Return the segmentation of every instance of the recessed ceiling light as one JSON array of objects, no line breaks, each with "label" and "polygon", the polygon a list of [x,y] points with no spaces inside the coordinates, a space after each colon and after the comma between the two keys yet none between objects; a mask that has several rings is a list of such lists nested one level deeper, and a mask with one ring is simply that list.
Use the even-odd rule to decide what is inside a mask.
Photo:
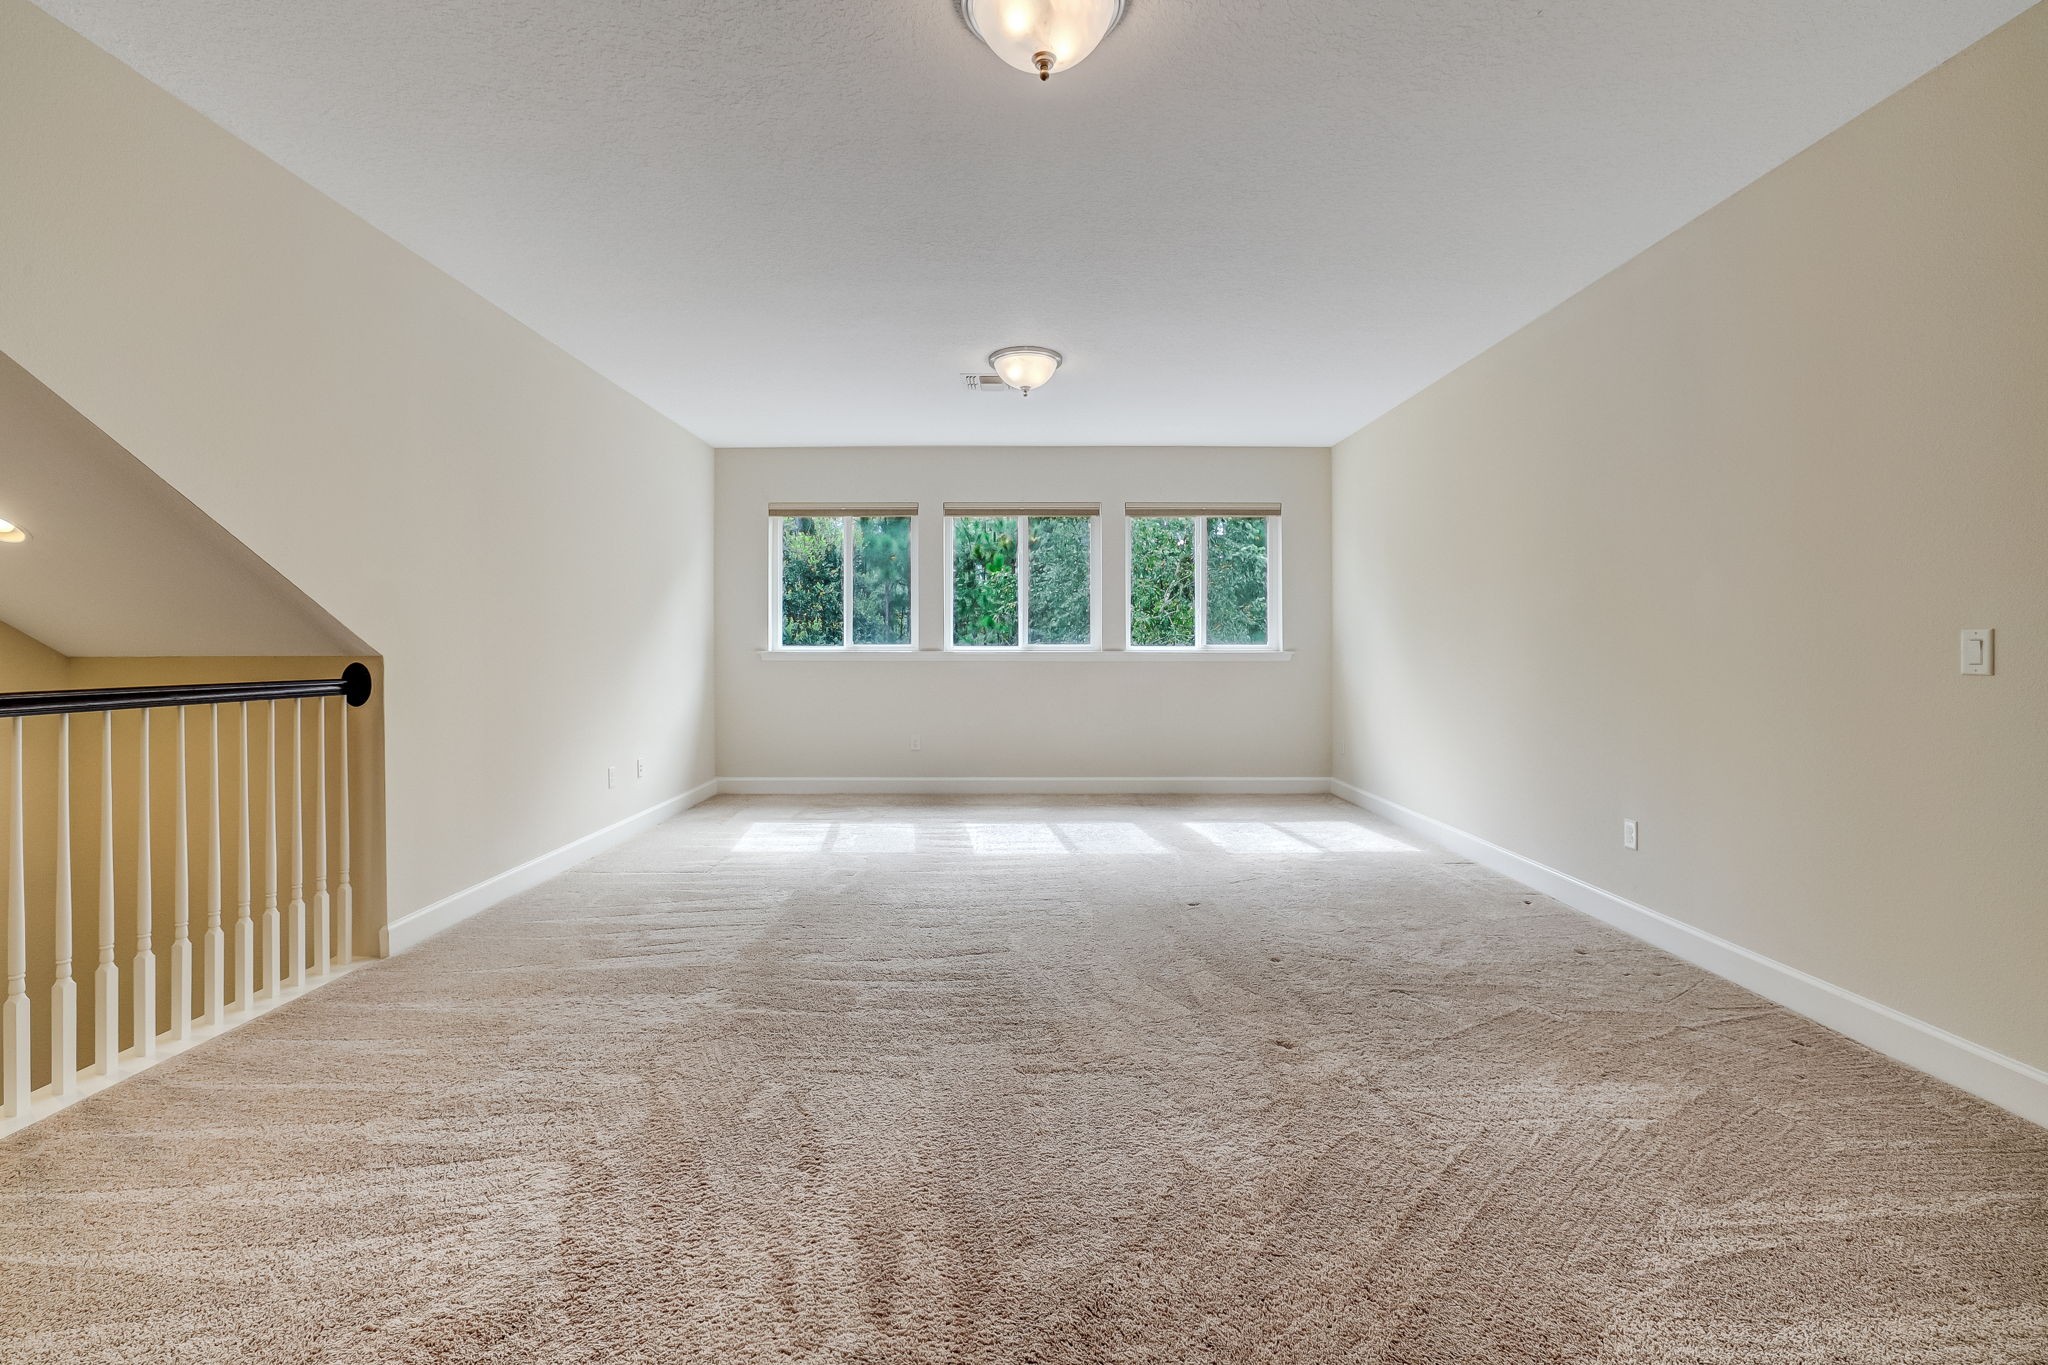
[{"label": "recessed ceiling light", "polygon": [[29,537],[26,532],[10,521],[0,519],[0,543],[17,543],[25,540]]},{"label": "recessed ceiling light", "polygon": [[959,11],[970,30],[1009,65],[1046,81],[1055,71],[1064,71],[1087,57],[1123,17],[1127,0],[957,0]]},{"label": "recessed ceiling light", "polygon": [[990,365],[1006,384],[1028,397],[1032,391],[1047,382],[1064,361],[1059,352],[1040,346],[1012,346],[992,352],[988,358]]}]

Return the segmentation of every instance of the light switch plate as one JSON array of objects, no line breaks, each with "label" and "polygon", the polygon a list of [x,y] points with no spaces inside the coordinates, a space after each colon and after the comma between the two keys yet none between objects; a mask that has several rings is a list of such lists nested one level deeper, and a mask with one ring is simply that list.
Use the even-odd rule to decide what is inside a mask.
[{"label": "light switch plate", "polygon": [[1989,675],[1993,673],[1993,629],[1962,629],[1960,639],[1960,672],[1967,675]]}]

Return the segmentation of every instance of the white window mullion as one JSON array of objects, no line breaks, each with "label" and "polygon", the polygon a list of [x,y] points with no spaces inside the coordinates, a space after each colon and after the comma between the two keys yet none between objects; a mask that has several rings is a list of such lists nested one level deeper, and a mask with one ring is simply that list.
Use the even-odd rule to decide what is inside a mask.
[{"label": "white window mullion", "polygon": [[783,552],[784,522],[782,518],[771,517],[770,571],[771,575],[770,628],[771,648],[782,648],[784,644],[783,609]]},{"label": "white window mullion", "polygon": [[916,651],[924,634],[919,617],[922,594],[921,575],[921,544],[920,521],[914,516],[910,521],[910,533],[908,546],[909,566],[909,586],[906,604],[909,624],[907,648]]},{"label": "white window mullion", "polygon": [[1018,648],[1025,648],[1030,644],[1029,627],[1029,585],[1030,567],[1028,529],[1029,518],[1021,516],[1016,519],[1018,557],[1017,594]]},{"label": "white window mullion", "polygon": [[955,519],[949,516],[942,519],[943,534],[942,559],[943,589],[942,594],[943,616],[943,648],[950,649],[957,647],[954,619],[955,613],[955,548],[956,532]]},{"label": "white window mullion", "polygon": [[1208,517],[1195,517],[1193,531],[1195,582],[1195,648],[1206,648],[1208,644],[1207,599],[1208,573]]},{"label": "white window mullion", "polygon": [[839,519],[842,529],[842,648],[853,647],[854,550],[853,546],[856,518],[849,516]]},{"label": "white window mullion", "polygon": [[1267,517],[1265,521],[1267,631],[1266,648],[1277,650],[1282,648],[1280,628],[1281,618],[1279,518]]},{"label": "white window mullion", "polygon": [[1102,625],[1103,591],[1104,578],[1102,556],[1103,518],[1099,516],[1090,519],[1089,542],[1090,648],[1102,648],[1105,637]]},{"label": "white window mullion", "polygon": [[1134,563],[1135,519],[1125,516],[1123,523],[1124,533],[1122,587],[1124,623],[1123,638],[1124,649],[1135,648],[1135,592]]}]

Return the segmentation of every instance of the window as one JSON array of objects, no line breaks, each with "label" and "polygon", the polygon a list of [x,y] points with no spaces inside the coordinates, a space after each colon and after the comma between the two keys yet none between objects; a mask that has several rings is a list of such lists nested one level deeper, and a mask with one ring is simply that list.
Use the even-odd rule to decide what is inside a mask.
[{"label": "window", "polygon": [[914,647],[913,570],[915,506],[870,508],[780,507],[770,508],[774,565],[774,638],[779,649]]},{"label": "window", "polygon": [[1177,507],[1133,504],[1127,507],[1129,534],[1129,644],[1135,649],[1276,649],[1274,581],[1269,567],[1278,529],[1278,507]]},{"label": "window", "polygon": [[[946,503],[942,560],[925,586],[943,593],[938,601],[919,604],[916,504],[781,504],[771,505],[770,653],[847,652],[938,660],[952,653],[1104,652],[1102,530],[1100,504]],[[1127,608],[1122,649],[1110,641],[1107,660],[1138,653],[1239,652],[1290,658],[1280,645],[1279,504],[1130,504],[1125,505],[1127,537],[1121,566]],[[920,613],[926,639],[941,630],[940,641],[918,651]]]},{"label": "window", "polygon": [[992,506],[948,504],[949,609],[948,641],[953,648],[1093,648],[1096,644],[1096,531],[1099,509],[1094,505]]}]

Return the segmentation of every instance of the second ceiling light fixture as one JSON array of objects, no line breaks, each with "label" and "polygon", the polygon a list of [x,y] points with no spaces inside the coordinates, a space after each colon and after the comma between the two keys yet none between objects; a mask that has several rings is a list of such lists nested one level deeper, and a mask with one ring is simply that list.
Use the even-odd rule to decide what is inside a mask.
[{"label": "second ceiling light fixture", "polygon": [[1009,65],[1047,81],[1055,71],[1064,71],[1087,57],[1124,16],[1126,0],[956,0],[965,24]]},{"label": "second ceiling light fixture", "polygon": [[1064,360],[1059,351],[1037,346],[1012,346],[992,352],[988,358],[990,365],[1008,386],[1018,390],[1026,397],[1049,380]]}]

